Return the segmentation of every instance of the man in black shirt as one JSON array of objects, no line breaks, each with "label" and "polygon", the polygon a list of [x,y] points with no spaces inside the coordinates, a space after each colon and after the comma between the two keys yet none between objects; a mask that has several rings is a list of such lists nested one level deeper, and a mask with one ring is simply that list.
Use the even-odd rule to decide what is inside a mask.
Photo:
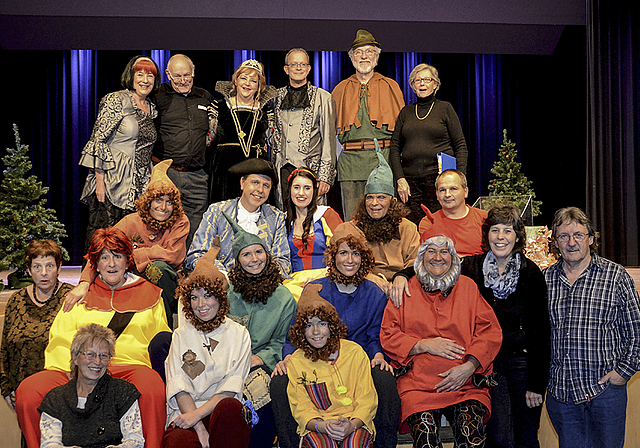
[{"label": "man in black shirt", "polygon": [[167,174],[181,193],[183,208],[190,222],[190,232],[186,243],[188,248],[208,205],[208,176],[205,170],[205,153],[210,140],[207,108],[214,98],[208,91],[193,86],[195,66],[187,56],[178,53],[168,60],[166,72],[171,82],[162,84],[153,101],[157,107],[158,115],[155,121],[158,137],[153,150],[153,161],[157,163],[166,159],[173,159],[173,163]]}]

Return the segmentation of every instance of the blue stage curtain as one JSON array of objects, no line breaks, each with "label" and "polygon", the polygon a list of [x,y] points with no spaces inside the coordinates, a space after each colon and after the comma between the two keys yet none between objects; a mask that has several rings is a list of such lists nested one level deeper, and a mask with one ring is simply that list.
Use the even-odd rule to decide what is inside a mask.
[{"label": "blue stage curtain", "polygon": [[[473,110],[474,114],[472,118],[475,125],[475,155],[476,163],[474,167],[475,177],[475,186],[477,191],[482,191],[484,186],[488,185],[488,178],[478,173],[489,173],[497,155],[497,151],[502,141],[502,128],[503,130],[501,91],[501,64],[500,56],[494,55],[479,54],[474,56],[474,99],[475,106]],[[511,139],[516,140],[512,134]]]},{"label": "blue stage curtain", "polygon": [[[544,202],[543,217],[535,222],[549,224],[554,211],[569,200],[584,207],[585,170],[578,168],[584,159],[584,145],[579,142],[586,133],[584,91],[580,86],[586,65],[583,61],[586,52],[578,51],[584,43],[584,30],[577,27],[561,38],[556,54],[543,56],[398,53],[382,52],[376,71],[397,80],[403,91],[408,105],[416,101],[408,82],[409,73],[420,62],[430,63],[438,69],[442,83],[438,98],[451,103],[460,118],[469,149],[468,175],[470,184],[470,202],[487,191],[491,168],[502,140],[502,129],[506,128],[518,146],[526,175],[534,182],[534,187]],[[72,256],[72,263],[79,264],[81,260],[88,208],[79,204],[79,198],[87,171],[78,167],[80,153],[90,136],[100,99],[108,93],[120,89],[120,75],[129,59],[138,54],[146,54],[155,60],[163,74],[169,57],[178,51],[158,50],[132,51],[43,51],[25,52],[4,50],[3,55],[8,67],[18,68],[21,74],[21,89],[6,88],[4,101],[13,106],[5,109],[0,131],[3,147],[12,146],[11,123],[16,122],[20,127],[23,142],[30,145],[33,158],[34,171],[51,190],[48,195],[49,206],[57,210],[59,218],[66,226],[69,237],[65,244]],[[283,70],[285,51],[186,51],[196,66],[195,85],[214,92],[216,80],[229,80],[236,67],[247,58],[255,58],[264,64],[268,83],[278,87],[286,85],[287,77]],[[314,51],[309,53],[313,65],[310,78],[314,84],[330,92],[342,80],[353,74],[354,70],[346,52]],[[577,163],[578,169],[565,169],[569,161]]]},{"label": "blue stage curtain", "polygon": [[152,50],[149,56],[155,61],[158,66],[161,73],[161,82],[168,82],[169,80],[165,70],[167,66],[168,61],[171,56],[171,52],[167,50]]},{"label": "blue stage curtain", "polygon": [[233,53],[233,59],[234,63],[233,70],[239,66],[243,61],[250,59],[256,59],[256,52],[253,50],[234,50]]},{"label": "blue stage curtain", "polygon": [[314,52],[313,65],[313,83],[317,86],[331,92],[342,79],[340,75],[342,68],[341,52],[333,51],[320,51],[318,52]]}]

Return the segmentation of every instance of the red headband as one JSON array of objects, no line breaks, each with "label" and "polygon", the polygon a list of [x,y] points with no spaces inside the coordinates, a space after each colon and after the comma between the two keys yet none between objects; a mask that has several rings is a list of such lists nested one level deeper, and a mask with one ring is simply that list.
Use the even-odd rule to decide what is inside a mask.
[{"label": "red headband", "polygon": [[310,174],[313,178],[315,182],[317,180],[315,175],[313,172],[306,168],[297,168],[288,176],[287,181],[290,182],[293,175],[299,172],[306,172]]}]

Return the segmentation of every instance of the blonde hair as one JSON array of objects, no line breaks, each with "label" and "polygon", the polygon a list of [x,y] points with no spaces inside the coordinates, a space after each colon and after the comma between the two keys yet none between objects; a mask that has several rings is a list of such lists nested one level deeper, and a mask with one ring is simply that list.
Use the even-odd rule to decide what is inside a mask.
[{"label": "blonde hair", "polygon": [[81,352],[89,348],[94,345],[104,342],[108,345],[109,354],[112,358],[115,354],[115,349],[116,337],[114,333],[111,329],[95,323],[90,324],[79,328],[73,338],[70,349],[71,360],[70,365],[71,374],[73,378],[77,378],[78,367],[75,361]]},{"label": "blonde hair", "polygon": [[258,77],[258,91],[256,92],[254,100],[257,100],[265,89],[266,87],[266,79],[264,75],[264,68],[263,64],[255,60],[251,60],[258,64],[259,69],[253,67],[249,65],[245,65],[246,60],[237,68],[232,76],[231,83],[232,85],[230,93],[232,96],[236,95],[237,91],[236,81],[241,75],[245,74],[254,75]]},{"label": "blonde hair", "polygon": [[422,63],[414,67],[409,76],[409,83],[411,87],[415,92],[414,84],[417,74],[425,70],[429,70],[431,72],[432,76],[436,83],[436,88],[435,86],[434,92],[438,91],[441,85],[439,75],[437,69],[431,65],[424,63]]}]

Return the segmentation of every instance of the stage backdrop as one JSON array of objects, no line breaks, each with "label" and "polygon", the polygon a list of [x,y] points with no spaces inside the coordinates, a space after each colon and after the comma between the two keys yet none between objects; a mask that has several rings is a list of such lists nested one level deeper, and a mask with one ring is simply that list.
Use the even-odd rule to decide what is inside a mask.
[{"label": "stage backdrop", "polygon": [[[488,194],[487,185],[492,176],[490,170],[502,140],[502,130],[507,129],[510,137],[517,145],[525,174],[532,180],[538,196],[543,202],[543,215],[535,220],[539,224],[549,224],[557,207],[570,204],[585,207],[586,139],[586,49],[585,26],[570,26],[565,29],[553,54],[544,55],[440,54],[382,52],[377,71],[400,82],[408,104],[416,100],[407,83],[409,72],[418,63],[427,62],[439,69],[442,86],[437,97],[452,103],[460,118],[469,149],[470,203],[480,194]],[[137,51],[80,50],[66,51],[1,51],[6,77],[0,133],[2,148],[13,145],[11,122],[19,125],[23,142],[30,145],[36,174],[51,188],[48,197],[50,206],[55,208],[69,235],[65,244],[72,256],[72,263],[79,264],[82,255],[87,209],[77,201],[86,175],[77,165],[82,148],[89,138],[100,98],[109,92],[120,89],[119,77],[128,60],[137,53],[153,57],[163,69],[169,56],[182,50],[176,47],[170,51],[141,50]],[[236,66],[244,59],[253,56],[265,64],[269,84],[284,86],[287,80],[283,68],[285,51],[185,51],[196,64],[195,84],[213,91],[217,80],[229,79]],[[311,52],[312,65],[311,82],[331,91],[338,82],[355,72],[345,52]]]}]

